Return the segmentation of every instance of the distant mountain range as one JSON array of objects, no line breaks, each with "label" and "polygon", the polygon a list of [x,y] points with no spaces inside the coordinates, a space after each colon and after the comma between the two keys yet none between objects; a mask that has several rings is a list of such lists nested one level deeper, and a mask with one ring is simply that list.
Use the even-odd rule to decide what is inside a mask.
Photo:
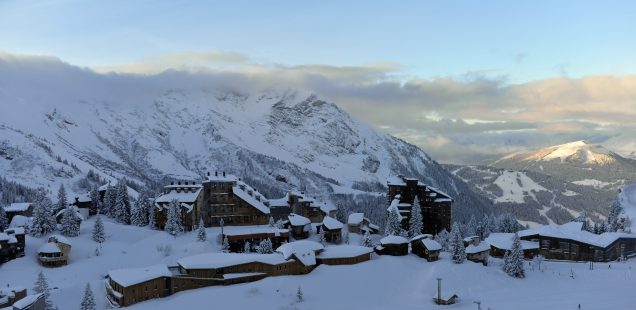
[{"label": "distant mountain range", "polygon": [[636,160],[627,158],[600,145],[581,141],[576,141],[570,143],[548,147],[528,152],[516,153],[508,155],[482,166],[465,166],[447,165],[448,169],[473,187],[475,191],[489,197],[495,204],[496,209],[501,211],[509,210],[525,221],[544,224],[551,223],[562,223],[584,212],[594,220],[602,220],[607,214],[608,208],[616,196],[617,190],[624,185],[636,182]]},{"label": "distant mountain range", "polygon": [[206,75],[172,71],[153,76],[99,74],[50,59],[33,59],[29,61],[8,61],[0,59],[0,173],[10,180],[34,187],[43,186],[54,192],[61,183],[72,191],[82,191],[79,181],[91,169],[107,180],[125,177],[141,184],[158,187],[168,178],[197,179],[209,171],[226,171],[238,175],[269,197],[281,197],[285,191],[300,188],[325,199],[348,194],[376,197],[378,213],[384,215],[384,198],[386,179],[393,174],[403,174],[417,178],[448,193],[455,198],[455,218],[461,220],[472,215],[492,212],[492,205],[487,199],[475,193],[462,181],[449,173],[419,148],[375,129],[355,119],[332,103],[310,92],[298,90],[242,90],[239,84],[232,88],[222,86]]}]

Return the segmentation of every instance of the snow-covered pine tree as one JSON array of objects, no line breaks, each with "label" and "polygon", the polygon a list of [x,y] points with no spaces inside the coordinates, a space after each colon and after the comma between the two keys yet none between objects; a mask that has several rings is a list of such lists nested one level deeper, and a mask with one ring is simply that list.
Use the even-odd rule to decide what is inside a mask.
[{"label": "snow-covered pine tree", "polygon": [[284,221],[281,219],[280,219],[276,221],[275,226],[275,227],[279,229],[283,229],[284,227]]},{"label": "snow-covered pine tree", "polygon": [[269,226],[273,228],[274,226],[275,228],[275,223],[274,218],[270,216],[269,219]]},{"label": "snow-covered pine tree", "polygon": [[80,307],[80,310],[96,310],[96,304],[95,302],[93,293],[89,283],[87,283],[85,287],[84,294]]},{"label": "snow-covered pine tree", "polygon": [[346,223],[347,221],[348,216],[343,206],[339,204],[336,208],[336,213],[335,218],[342,223]]},{"label": "snow-covered pine tree", "polygon": [[369,247],[373,247],[373,246],[370,234],[368,230],[366,230],[362,240],[362,246]]},{"label": "snow-covered pine tree", "polygon": [[401,227],[400,216],[396,209],[392,208],[387,214],[387,217],[385,227],[385,234],[386,236],[393,235],[399,235],[402,229]]},{"label": "snow-covered pine tree", "polygon": [[151,205],[148,210],[148,226],[152,229],[156,229],[156,219],[155,221],[156,215],[156,209],[155,207]]},{"label": "snow-covered pine tree", "polygon": [[473,236],[477,235],[477,222],[475,216],[473,215],[475,214],[471,215],[470,219],[463,229],[463,233],[465,237]]},{"label": "snow-covered pine tree", "polygon": [[450,249],[453,262],[459,264],[463,263],[466,258],[465,246],[464,248],[463,240],[458,224],[455,222],[452,226],[451,232],[450,243]]},{"label": "snow-covered pine tree", "polygon": [[448,252],[449,250],[449,239],[450,235],[448,231],[446,229],[442,229],[441,231],[437,233],[434,239],[436,241],[442,246],[442,251],[444,251]]},{"label": "snow-covered pine tree", "polygon": [[116,188],[115,211],[114,217],[119,223],[126,224],[130,224],[131,212],[131,207],[126,185],[126,181],[123,179],[117,184]]},{"label": "snow-covered pine tree", "polygon": [[60,223],[60,231],[62,235],[70,237],[74,237],[79,236],[81,220],[77,216],[75,211],[72,207],[68,206],[64,210]]},{"label": "snow-covered pine tree", "polygon": [[258,248],[258,252],[261,254],[269,254],[274,253],[274,251],[272,243],[270,239],[268,238],[269,239],[262,240],[259,245]]},{"label": "snow-covered pine tree", "polygon": [[321,228],[319,234],[319,242],[324,245],[326,242],[324,231],[325,230]]},{"label": "snow-covered pine tree", "polygon": [[418,197],[416,196],[411,207],[411,215],[409,219],[409,226],[408,237],[412,238],[421,234],[423,227],[423,221],[420,202]]},{"label": "snow-covered pine tree", "polygon": [[8,217],[7,216],[4,207],[0,206],[0,232],[5,230],[9,225]]},{"label": "snow-covered pine tree", "polygon": [[114,213],[114,207],[116,195],[115,194],[114,188],[109,183],[104,193],[103,201],[103,208],[105,211],[104,215],[105,214],[110,217],[112,218]]},{"label": "snow-covered pine tree", "polygon": [[93,186],[92,188],[91,186],[90,194],[91,204],[89,207],[89,214],[97,214],[99,211],[99,192],[97,187]]},{"label": "snow-covered pine tree", "polygon": [[525,274],[523,256],[523,251],[521,245],[520,239],[517,233],[515,233],[511,249],[506,258],[505,256],[503,270],[509,275],[513,277],[520,278],[524,278]]},{"label": "snow-covered pine tree", "polygon": [[610,207],[610,208],[607,219],[607,223],[605,229],[605,231],[611,232],[615,232],[619,229],[619,225],[620,221],[619,220],[620,216],[623,211],[623,209],[621,203],[617,200],[615,200]]},{"label": "snow-covered pine tree", "polygon": [[130,221],[132,225],[138,226],[140,227],[147,226],[149,222],[148,216],[150,207],[148,198],[146,193],[142,192],[139,197],[135,202],[131,209],[131,217]]},{"label": "snow-covered pine tree", "polygon": [[92,233],[92,240],[98,243],[103,243],[105,240],[105,232],[103,223],[100,215],[99,213],[96,217],[93,228]]},{"label": "snow-covered pine tree", "polygon": [[164,230],[170,234],[174,236],[182,232],[183,232],[183,228],[181,218],[181,208],[179,203],[177,200],[173,200],[169,203],[168,207],[165,226]]},{"label": "snow-covered pine tree", "polygon": [[60,186],[58,190],[58,197],[57,195],[58,200],[55,210],[57,211],[62,210],[68,206],[66,192],[63,184],[60,184]]},{"label": "snow-covered pine tree", "polygon": [[251,243],[248,241],[247,240],[244,244],[243,251],[243,253],[250,253],[252,252],[251,247]]},{"label": "snow-covered pine tree", "polygon": [[52,204],[51,200],[47,197],[44,189],[40,188],[35,198],[31,226],[29,230],[32,235],[36,237],[41,237],[46,235],[55,230],[56,226],[55,218],[52,214]]},{"label": "snow-covered pine tree", "polygon": [[51,299],[50,294],[50,288],[47,280],[42,270],[40,270],[37,277],[33,291],[36,293],[44,295],[45,305],[45,310],[57,310],[57,306],[54,305]]},{"label": "snow-covered pine tree", "polygon": [[228,236],[224,236],[222,243],[222,245],[221,249],[223,253],[229,253],[230,251],[229,241],[227,237]]},{"label": "snow-covered pine tree", "polygon": [[304,296],[303,292],[301,288],[301,286],[299,286],[296,293],[296,299],[298,303],[303,302],[304,298]]},{"label": "snow-covered pine tree", "polygon": [[197,234],[197,241],[201,242],[205,242],[207,239],[206,229],[204,224],[203,217],[201,217],[198,225]]},{"label": "snow-covered pine tree", "polygon": [[487,214],[484,214],[484,215],[479,225],[481,230],[478,232],[482,234],[481,235],[482,240],[483,240],[489,236],[491,232],[490,229],[490,222],[489,218]]},{"label": "snow-covered pine tree", "polygon": [[343,239],[345,244],[349,244],[349,233],[346,231],[342,231],[342,239]]}]

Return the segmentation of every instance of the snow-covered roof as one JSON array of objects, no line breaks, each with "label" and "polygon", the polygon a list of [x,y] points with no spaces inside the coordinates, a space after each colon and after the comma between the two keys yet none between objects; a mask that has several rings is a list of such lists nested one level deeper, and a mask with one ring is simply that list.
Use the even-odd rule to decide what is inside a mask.
[{"label": "snow-covered roof", "polygon": [[276,207],[289,206],[289,194],[286,194],[285,197],[276,199],[269,199],[270,208],[271,207]]},{"label": "snow-covered roof", "polygon": [[62,252],[60,248],[58,247],[56,243],[50,242],[43,244],[38,250],[38,253],[60,253]]},{"label": "snow-covered roof", "polygon": [[29,222],[29,218],[21,215],[15,215],[12,219],[10,224],[9,226],[10,228],[23,227],[27,226]]},{"label": "snow-covered roof", "polygon": [[341,229],[345,226],[342,223],[335,219],[329,216],[325,216],[323,219],[323,224],[327,229],[332,230]]},{"label": "snow-covered roof", "polygon": [[442,246],[436,241],[431,239],[427,239],[425,238],[420,240],[425,247],[429,250],[434,251],[441,250],[442,248]]},{"label": "snow-covered roof", "polygon": [[473,254],[491,250],[490,249],[490,244],[489,244],[486,242],[480,242],[479,244],[475,246],[476,245],[471,244],[466,247],[465,252],[468,254]]},{"label": "snow-covered roof", "polygon": [[352,245],[339,245],[337,246],[330,246],[326,247],[324,251],[318,255],[319,258],[324,258],[328,259],[333,258],[348,258],[355,257],[373,252],[373,249],[368,247]]},{"label": "snow-covered roof", "polygon": [[13,203],[8,206],[5,206],[4,208],[6,212],[22,212],[27,211],[32,204],[33,203],[23,202],[21,203]]},{"label": "snow-covered roof", "polygon": [[430,186],[427,185],[427,191],[433,191],[446,197],[451,199],[452,201],[452,197],[446,193],[442,191],[437,188]]},{"label": "snow-covered roof", "polygon": [[[514,233],[492,233],[484,240],[489,244],[497,248],[505,250],[509,250],[512,248],[512,244],[514,239]],[[523,250],[535,249],[539,249],[539,243],[531,241],[524,240],[520,240],[521,244]]]},{"label": "snow-covered roof", "polygon": [[410,239],[411,243],[413,241],[424,239],[432,239],[433,237],[433,235],[429,234],[420,234]]},{"label": "snow-covered roof", "polygon": [[380,242],[382,245],[391,244],[404,244],[410,242],[405,238],[400,236],[390,235],[391,236],[387,236],[381,239]]},{"label": "snow-covered roof", "polygon": [[72,203],[74,203],[76,199],[79,202],[91,202],[92,200],[90,196],[90,193],[86,193],[82,194],[76,195],[72,201]]},{"label": "snow-covered roof", "polygon": [[112,270],[108,272],[108,277],[115,282],[124,287],[131,286],[162,277],[168,277],[172,275],[168,268],[166,264],[160,264],[146,267],[125,269]]},{"label": "snow-covered roof", "polygon": [[348,224],[351,225],[359,225],[363,222],[364,218],[364,213],[353,213],[348,216]]},{"label": "snow-covered roof", "polygon": [[448,198],[437,198],[433,201],[438,202],[452,202],[452,199]]},{"label": "snow-covered roof", "polygon": [[283,256],[278,253],[274,254],[253,254],[231,253],[218,253],[206,253],[182,258],[176,261],[179,265],[186,269],[210,269],[223,268],[236,265],[257,262],[273,265],[284,263],[286,260]]},{"label": "snow-covered roof", "polygon": [[305,240],[301,240],[283,244],[277,248],[275,252],[281,253],[285,259],[289,259],[293,257],[297,258],[303,265],[308,266],[312,266],[316,264],[315,256],[316,252],[324,250],[324,246],[321,244],[313,241]]},{"label": "snow-covered roof", "polygon": [[18,310],[22,310],[29,309],[38,299],[42,297],[42,293],[40,293],[36,294],[28,295],[21,299],[15,302],[12,309]]},{"label": "snow-covered roof", "polygon": [[387,185],[405,186],[406,184],[403,179],[399,176],[392,176],[387,179]]},{"label": "snow-covered roof", "polygon": [[[263,202],[268,200],[261,194],[257,191],[248,186],[244,183],[240,182],[239,186],[233,186],[233,193],[237,196],[244,201],[257,209],[261,212],[265,214],[270,214],[270,209]],[[260,196],[259,200],[256,199],[256,196]]]},{"label": "snow-covered roof", "polygon": [[636,239],[636,234],[617,232],[608,232],[598,235],[582,230],[576,230],[579,224],[583,224],[576,222],[571,222],[561,225],[547,225],[520,231],[518,233],[520,237],[523,237],[535,235],[572,240],[600,247],[605,248],[620,238],[625,238]]},{"label": "snow-covered roof", "polygon": [[25,228],[23,227],[11,227],[7,229],[6,228],[5,233],[18,235],[19,234],[25,234]]},{"label": "snow-covered roof", "polygon": [[[84,219],[84,217],[77,206],[70,206],[68,207],[72,208],[75,213],[74,213],[77,218],[83,221]],[[66,210],[66,208],[63,209],[57,212],[55,216],[57,217],[62,216],[62,215]]]},{"label": "snow-covered roof", "polygon": [[320,209],[323,213],[328,214],[332,211],[333,211],[337,210],[336,206],[330,203],[324,202],[322,202],[319,206]]},{"label": "snow-covered roof", "polygon": [[266,233],[270,234],[271,233],[277,235],[281,233],[287,233],[290,231],[287,229],[280,229],[275,227],[271,227],[268,225],[258,225],[254,226],[225,226],[223,230],[224,234],[228,236],[233,236],[253,234],[262,234]]},{"label": "snow-covered roof", "polygon": [[233,182],[238,181],[239,178],[237,176],[230,174],[217,173],[217,175],[211,175],[207,176],[206,181],[217,182]]},{"label": "snow-covered roof", "polygon": [[9,235],[3,232],[0,232],[0,241],[8,241],[10,239]]},{"label": "snow-covered roof", "polygon": [[155,199],[155,204],[160,204],[169,203],[173,200],[177,200],[180,203],[181,207],[186,208],[190,213],[194,206],[194,204],[198,198],[201,192],[202,188],[200,186],[195,188],[194,192],[190,191],[190,190],[186,192],[184,191],[177,192],[177,190],[173,189],[166,193],[160,196]]},{"label": "snow-covered roof", "polygon": [[308,218],[292,213],[290,215],[289,213],[288,219],[291,225],[294,226],[302,226],[310,224],[311,222]]},{"label": "snow-covered roof", "polygon": [[51,240],[55,240],[56,242],[65,244],[70,245],[71,245],[71,243],[66,237],[59,235],[51,235],[48,239],[51,243]]}]

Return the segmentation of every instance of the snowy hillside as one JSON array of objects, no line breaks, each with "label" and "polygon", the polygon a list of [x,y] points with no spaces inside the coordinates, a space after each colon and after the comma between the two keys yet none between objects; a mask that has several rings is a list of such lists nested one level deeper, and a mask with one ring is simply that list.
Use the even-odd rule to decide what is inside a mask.
[{"label": "snowy hillside", "polygon": [[198,74],[170,71],[156,76],[104,75],[68,65],[57,60],[45,58],[20,59],[0,58],[0,166],[0,173],[8,179],[32,186],[45,186],[53,190],[62,182],[71,190],[77,189],[76,181],[92,168],[108,180],[125,176],[137,182],[155,186],[160,185],[165,176],[180,178],[195,178],[209,171],[227,171],[239,175],[270,196],[281,195],[286,189],[302,187],[317,195],[327,196],[331,193],[384,192],[385,178],[398,173],[418,177],[423,181],[442,189],[456,198],[456,214],[460,219],[473,212],[488,212],[490,208],[488,201],[470,191],[464,183],[447,172],[417,147],[378,131],[350,116],[335,105],[310,92],[298,90],[263,90],[241,89],[240,84],[217,80],[202,73]]},{"label": "snowy hillside", "polygon": [[553,176],[533,171],[515,171],[506,169],[484,166],[466,166],[446,165],[449,171],[472,186],[473,190],[489,198],[494,204],[497,212],[509,212],[515,214],[523,224],[527,223],[531,225],[542,224],[564,223],[580,215],[584,212],[593,220],[597,221],[605,218],[616,195],[616,191],[612,189],[602,189],[577,182],[565,182],[557,176]]}]

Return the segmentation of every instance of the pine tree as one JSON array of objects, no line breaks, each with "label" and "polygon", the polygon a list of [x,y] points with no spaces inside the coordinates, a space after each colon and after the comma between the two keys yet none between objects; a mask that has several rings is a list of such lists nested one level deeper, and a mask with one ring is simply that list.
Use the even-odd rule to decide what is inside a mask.
[{"label": "pine tree", "polygon": [[132,225],[138,226],[140,227],[147,226],[149,221],[148,217],[149,213],[149,204],[147,196],[145,193],[142,193],[136,201],[134,205],[131,210],[131,217],[130,221]]},{"label": "pine tree", "polygon": [[463,231],[464,236],[468,237],[477,235],[477,224],[476,219],[474,215],[471,215],[469,222],[465,225],[465,227]]},{"label": "pine tree", "polygon": [[251,253],[251,243],[248,241],[247,240],[244,244],[243,252],[246,253]]},{"label": "pine tree", "polygon": [[463,243],[463,239],[457,223],[454,223],[451,230],[450,244],[450,248],[452,259],[454,263],[460,264],[464,262],[466,258],[465,248]]},{"label": "pine tree", "polygon": [[423,220],[419,198],[416,196],[411,207],[411,215],[409,221],[409,226],[408,237],[412,238],[421,234],[423,227]]},{"label": "pine tree", "polygon": [[36,280],[34,289],[33,289],[35,293],[42,294],[44,295],[45,305],[45,310],[57,310],[57,306],[54,305],[51,299],[50,294],[50,290],[48,282],[42,270],[40,270],[38,274],[37,280]]},{"label": "pine tree", "polygon": [[444,228],[443,230],[437,233],[434,239],[437,242],[442,246],[442,251],[446,251],[447,253],[450,249],[449,248],[449,239],[450,235],[448,231]]},{"label": "pine tree", "polygon": [[362,246],[367,247],[373,247],[373,246],[370,234],[368,230],[366,231],[365,231],[362,242]]},{"label": "pine tree", "polygon": [[618,200],[615,200],[610,207],[609,214],[608,212],[607,222],[606,226],[605,231],[611,232],[615,232],[620,228],[619,225],[620,221],[619,220],[620,216],[623,211],[623,210],[622,206]]},{"label": "pine tree", "polygon": [[275,222],[273,218],[273,217],[270,216],[269,219],[269,226],[273,228],[274,226],[275,228]]},{"label": "pine tree", "polygon": [[336,213],[335,218],[342,223],[346,223],[348,219],[346,218],[348,217],[347,214],[342,205],[338,205],[336,208]]},{"label": "pine tree", "polygon": [[58,192],[58,201],[56,206],[56,210],[62,210],[68,206],[66,194],[66,192],[63,184],[60,184],[60,186]]},{"label": "pine tree", "polygon": [[515,233],[511,249],[504,258],[504,264],[503,268],[504,272],[513,277],[520,278],[524,278],[525,274],[523,256],[523,251],[521,245],[520,239],[517,233]]},{"label": "pine tree", "polygon": [[93,294],[92,290],[89,283],[87,283],[85,287],[84,295],[80,306],[80,310],[96,310],[96,305]]},{"label": "pine tree", "polygon": [[183,228],[181,218],[181,209],[177,200],[173,200],[169,203],[168,207],[165,226],[164,230],[170,234],[174,236],[182,232],[183,232]]},{"label": "pine tree", "polygon": [[296,297],[297,302],[303,302],[304,298],[303,292],[300,286],[299,286],[297,290]]},{"label": "pine tree", "polygon": [[199,223],[197,233],[197,241],[201,242],[205,242],[207,239],[206,229],[204,224],[203,217],[201,217]]},{"label": "pine tree", "polygon": [[154,206],[150,205],[148,209],[148,226],[152,229],[156,229],[156,209]]},{"label": "pine tree", "polygon": [[258,248],[257,249],[259,254],[269,254],[274,253],[273,246],[271,241],[268,237],[268,239],[262,240],[259,244]]},{"label": "pine tree", "polygon": [[55,230],[56,226],[55,218],[52,214],[52,203],[48,197],[46,197],[45,189],[39,188],[34,202],[34,206],[32,220],[30,230],[29,228],[31,234],[36,237],[41,237],[46,235]]},{"label": "pine tree", "polygon": [[491,232],[490,227],[490,222],[489,218],[487,214],[484,214],[484,216],[480,224],[481,229],[480,231],[482,240],[483,240],[489,236]]},{"label": "pine tree", "polygon": [[321,228],[319,234],[319,242],[324,245],[326,241],[324,231],[325,230]]},{"label": "pine tree", "polygon": [[76,214],[75,210],[71,206],[69,206],[64,209],[61,220],[60,231],[63,236],[73,237],[79,236],[80,230],[81,221]]},{"label": "pine tree", "polygon": [[114,210],[114,218],[120,223],[126,224],[130,224],[131,207],[128,194],[125,180],[121,180],[116,187],[116,194]]},{"label": "pine tree", "polygon": [[93,228],[92,233],[92,240],[98,243],[103,243],[105,240],[105,233],[103,224],[100,213],[96,217]]},{"label": "pine tree", "polygon": [[9,225],[8,217],[7,216],[4,207],[0,206],[0,232],[5,230]]},{"label": "pine tree", "polygon": [[100,205],[99,194],[98,188],[95,186],[93,186],[90,191],[91,204],[89,208],[89,215],[96,214],[100,211],[99,209]]},{"label": "pine tree", "polygon": [[400,216],[396,209],[394,208],[393,208],[388,212],[385,227],[385,234],[386,236],[393,235],[399,235],[402,228],[401,227]]},{"label": "pine tree", "polygon": [[222,244],[222,248],[221,249],[223,253],[229,253],[230,251],[229,241],[227,237],[228,236],[224,236]]}]

